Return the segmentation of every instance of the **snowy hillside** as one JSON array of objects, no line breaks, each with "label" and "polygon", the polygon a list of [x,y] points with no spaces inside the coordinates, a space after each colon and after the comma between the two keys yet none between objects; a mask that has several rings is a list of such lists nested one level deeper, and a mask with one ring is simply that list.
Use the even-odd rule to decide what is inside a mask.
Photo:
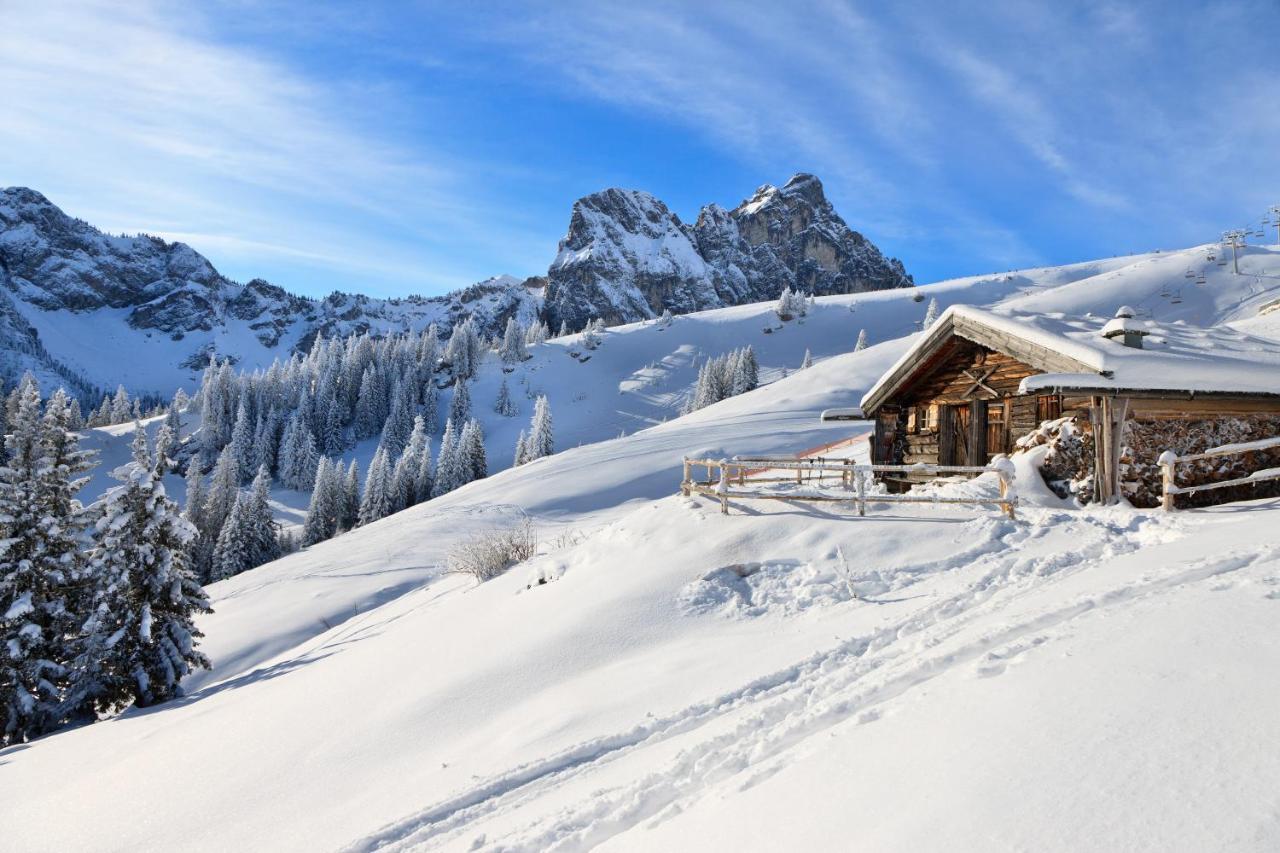
[{"label": "snowy hillside", "polygon": [[[1238,323],[1264,335],[1257,307],[1278,295],[1280,251],[1250,248],[1236,277],[1195,249],[935,284],[918,290],[821,297],[804,320],[780,324],[769,305],[750,305],[608,330],[599,349],[584,352],[575,336],[541,344],[507,382],[550,395],[560,453],[488,478],[209,588],[215,612],[200,622],[215,669],[189,681],[186,699],[1,751],[3,840],[15,849],[481,849],[1274,850],[1280,843],[1280,743],[1274,730],[1280,695],[1271,675],[1280,653],[1280,550],[1273,543],[1275,501],[1169,515],[1114,507],[1072,511],[1024,476],[1018,521],[973,508],[873,506],[866,517],[783,503],[740,506],[726,518],[711,504],[675,496],[682,456],[793,452],[865,433],[865,425],[818,423],[821,409],[853,404],[906,347],[928,301],[1107,316],[1127,302],[1158,323]],[[439,572],[448,549],[471,532],[510,523],[522,511],[539,527],[541,555],[484,586]],[[677,418],[702,358],[752,343],[768,385]],[[504,465],[528,408],[515,418],[483,415],[496,467]],[[471,390],[478,412],[492,399],[502,373],[489,362]],[[861,327],[874,345],[849,353]],[[819,361],[796,372],[806,347]],[[1184,277],[1207,264],[1205,285]],[[104,453],[118,445],[98,430]]]}]

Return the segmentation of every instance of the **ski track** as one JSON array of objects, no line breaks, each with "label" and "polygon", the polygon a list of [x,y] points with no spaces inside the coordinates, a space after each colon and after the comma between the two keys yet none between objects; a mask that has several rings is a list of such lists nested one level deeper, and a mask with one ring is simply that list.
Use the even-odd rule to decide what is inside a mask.
[{"label": "ski track", "polygon": [[[875,719],[877,707],[938,676],[974,662],[977,677],[999,675],[1009,661],[1051,639],[1045,633],[1088,612],[1145,597],[1237,570],[1278,553],[1280,545],[1253,554],[1233,553],[1196,561],[1180,572],[1131,584],[1011,623],[1007,628],[966,640],[950,651],[930,656],[926,652],[956,638],[990,606],[999,610],[1018,600],[1016,595],[1058,581],[1140,548],[1145,527],[1164,534],[1156,542],[1183,535],[1185,528],[1178,520],[1162,517],[1078,517],[1073,513],[1050,512],[1037,524],[1000,524],[991,539],[963,552],[980,573],[962,592],[923,607],[870,635],[850,639],[734,690],[616,734],[595,738],[495,777],[352,843],[350,851],[421,849],[452,842],[485,816],[510,812],[633,752],[739,714],[741,718],[732,728],[684,748],[659,771],[647,774],[627,785],[595,792],[590,799],[536,820],[504,840],[476,837],[476,850],[585,850],[647,821],[659,822],[718,783],[745,773],[744,788],[782,768],[775,758],[799,743],[850,718]],[[1064,523],[1074,525],[1082,544],[1074,551],[1027,556],[1019,545],[1051,534]],[[945,569],[954,560],[942,560],[930,568]],[[925,576],[917,568],[908,584]]]}]

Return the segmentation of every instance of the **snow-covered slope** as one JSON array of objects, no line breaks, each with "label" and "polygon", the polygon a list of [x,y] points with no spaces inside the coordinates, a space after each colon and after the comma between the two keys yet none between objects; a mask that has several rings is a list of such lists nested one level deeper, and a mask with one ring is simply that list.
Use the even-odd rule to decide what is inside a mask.
[{"label": "snow-covered slope", "polygon": [[[528,849],[1273,850],[1280,842],[1280,746],[1274,726],[1280,699],[1271,671],[1280,655],[1280,551],[1273,545],[1274,501],[1172,515],[1115,508],[1070,511],[1023,478],[1019,521],[972,508],[873,506],[867,518],[785,503],[735,506],[733,515],[675,493],[682,455],[796,451],[860,433],[862,426],[818,424],[819,410],[854,402],[903,350],[924,307],[905,292],[822,298],[808,319],[764,335],[768,308],[747,306],[610,331],[586,364],[568,356],[572,341],[556,341],[527,363],[529,381],[553,393],[561,453],[492,477],[210,588],[216,612],[201,622],[216,670],[191,681],[189,698],[0,752],[4,841],[16,849]],[[1150,309],[1155,322],[1244,320],[1257,278],[1209,276],[1224,293],[1160,301],[1161,255],[933,286],[940,303],[1051,303],[1108,316],[1121,301]],[[806,346],[827,359],[749,393],[623,437],[572,447],[574,440],[665,411],[683,392],[674,372],[621,380],[686,346],[711,352],[754,343],[766,367],[794,366]],[[523,510],[540,528],[542,556],[483,586],[438,572],[448,548],[472,531],[507,523]],[[885,329],[868,350],[845,354],[860,327]],[[1271,276],[1277,255],[1259,250],[1249,257]]]}]

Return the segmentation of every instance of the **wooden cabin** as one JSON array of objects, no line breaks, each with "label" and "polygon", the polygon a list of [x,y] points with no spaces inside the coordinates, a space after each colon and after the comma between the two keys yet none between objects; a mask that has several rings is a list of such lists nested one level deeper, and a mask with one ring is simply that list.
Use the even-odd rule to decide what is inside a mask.
[{"label": "wooden cabin", "polygon": [[1234,416],[1280,415],[1280,344],[1227,329],[1198,329],[1179,323],[1161,327],[1135,318],[1133,309],[1122,308],[1113,319],[994,313],[964,305],[948,309],[862,399],[862,412],[876,422],[871,461],[884,464],[985,465],[996,455],[1012,453],[1016,441],[1045,421],[1076,414],[1095,437],[1095,499],[1105,501],[1121,493],[1120,476],[1126,431],[1144,422],[1177,419],[1192,421]]}]

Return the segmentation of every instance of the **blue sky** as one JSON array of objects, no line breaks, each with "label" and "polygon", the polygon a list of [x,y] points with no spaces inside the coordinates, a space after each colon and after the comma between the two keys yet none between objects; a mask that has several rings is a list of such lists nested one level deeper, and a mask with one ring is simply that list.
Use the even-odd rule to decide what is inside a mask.
[{"label": "blue sky", "polygon": [[189,242],[233,278],[265,277],[296,292],[436,293],[493,275],[545,273],[577,197],[612,184],[649,190],[690,221],[705,202],[735,205],[762,183],[782,183],[797,170],[817,173],[845,221],[904,262],[919,281],[1206,242],[1280,201],[1280,81],[1273,57],[1280,38],[1280,7],[1272,0],[1230,3],[662,3],[304,3],[215,0],[199,4],[0,0],[5,24],[0,29],[0,185],[32,185],[69,212],[111,231],[146,231]]}]

